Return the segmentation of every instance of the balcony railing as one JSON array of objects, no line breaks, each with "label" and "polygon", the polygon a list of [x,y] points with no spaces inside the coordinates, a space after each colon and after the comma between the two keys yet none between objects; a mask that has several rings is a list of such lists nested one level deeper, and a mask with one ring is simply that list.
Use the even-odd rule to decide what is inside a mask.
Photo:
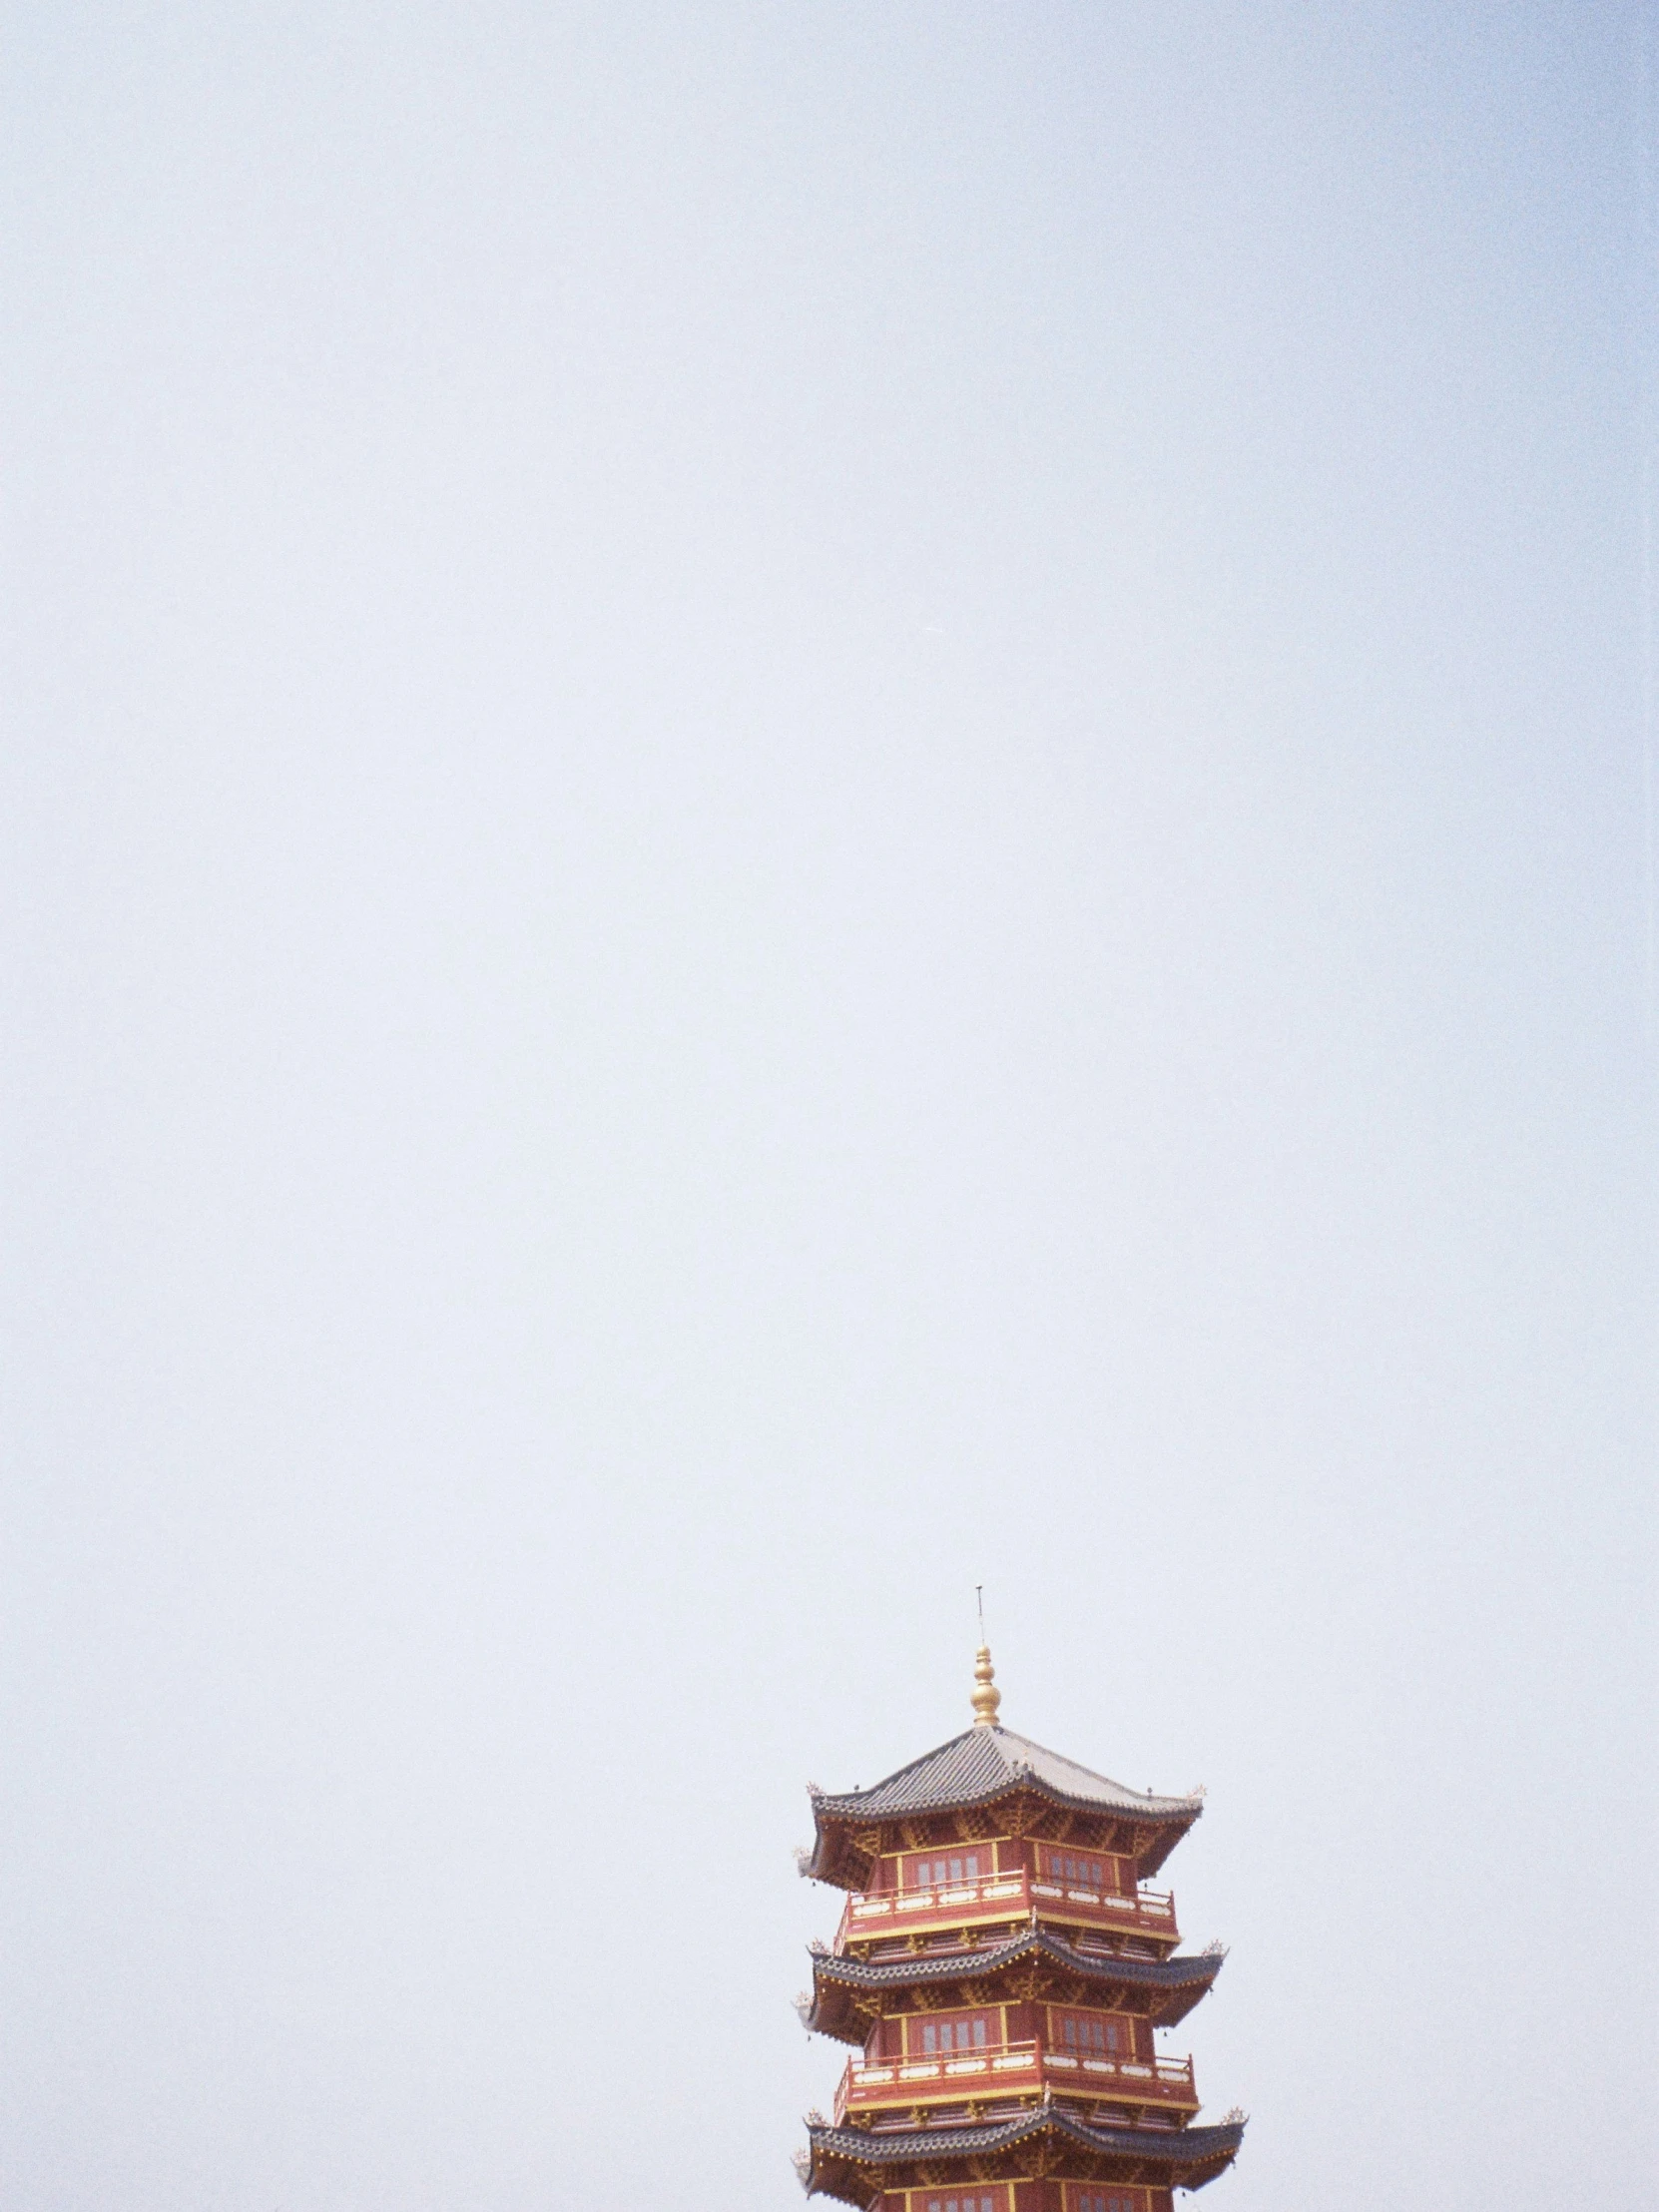
[{"label": "balcony railing", "polygon": [[836,2096],[835,2119],[839,2125],[848,2114],[940,2102],[984,2102],[1049,2088],[1058,2093],[1086,2094],[1125,2103],[1198,2109],[1191,2058],[1144,2060],[1051,2049],[1030,2041],[900,2059],[848,2061]]},{"label": "balcony railing", "polygon": [[1179,1939],[1172,1895],[1143,1889],[1133,1896],[1068,1885],[1020,1869],[948,1885],[848,1896],[836,1935],[835,1949],[843,1952],[849,1943],[866,1943],[943,1929],[1028,1919],[1032,1913],[1093,1929],[1147,1935],[1167,1943]]}]

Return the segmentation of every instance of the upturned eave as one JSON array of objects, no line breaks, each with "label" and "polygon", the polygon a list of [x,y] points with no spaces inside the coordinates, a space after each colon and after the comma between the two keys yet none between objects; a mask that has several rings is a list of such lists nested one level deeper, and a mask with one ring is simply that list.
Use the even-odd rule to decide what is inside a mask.
[{"label": "upturned eave", "polygon": [[906,1833],[940,1815],[967,1816],[1006,1806],[1009,1828],[1025,1831],[1045,1808],[1097,1829],[1128,1830],[1139,1876],[1153,1875],[1203,1812],[1202,1792],[1179,1797],[1137,1792],[999,1726],[975,1726],[866,1789],[834,1794],[812,1790],[816,1843],[802,1861],[802,1874],[846,1890],[863,1887],[873,1860],[886,1851],[904,1847]]},{"label": "upturned eave", "polygon": [[1242,2145],[1245,2123],[1241,2118],[1212,2126],[1164,2130],[1095,2128],[1050,2103],[1014,2120],[993,2124],[883,2132],[808,2121],[809,2149],[801,2174],[807,2192],[867,2208],[884,2189],[943,2186],[948,2181],[993,2181],[1016,2178],[1035,2170],[1056,2179],[1194,2190],[1205,2186],[1230,2167]]},{"label": "upturned eave", "polygon": [[1028,1979],[1040,1984],[1039,2001],[1109,2003],[1113,1989],[1133,1991],[1149,1998],[1145,2015],[1156,2025],[1171,2026],[1186,2016],[1212,1988],[1225,1953],[1180,1954],[1164,1960],[1088,1954],[1047,1930],[1032,1930],[983,1948],[868,1961],[822,1950],[813,1952],[813,1990],[802,2018],[809,2029],[852,2045],[864,2041],[874,2000],[924,1989],[938,1994],[964,1984],[960,1999],[943,1996],[941,2002],[995,2002],[991,1994],[966,1994],[965,1984]]}]

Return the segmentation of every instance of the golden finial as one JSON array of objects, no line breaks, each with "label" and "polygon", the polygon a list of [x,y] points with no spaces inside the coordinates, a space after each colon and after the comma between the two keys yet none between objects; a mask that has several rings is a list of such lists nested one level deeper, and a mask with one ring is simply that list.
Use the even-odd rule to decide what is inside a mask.
[{"label": "golden finial", "polygon": [[982,1586],[976,1586],[981,1640],[976,1656],[974,1672],[975,1686],[971,1696],[975,1726],[996,1726],[1001,1693],[994,1687],[994,1672],[989,1649],[984,1637]]},{"label": "golden finial", "polygon": [[971,1698],[976,1726],[997,1726],[997,1715],[1000,1703],[1000,1693],[994,1686],[994,1672],[988,1647],[982,1645],[977,1652],[974,1671],[975,1685]]}]

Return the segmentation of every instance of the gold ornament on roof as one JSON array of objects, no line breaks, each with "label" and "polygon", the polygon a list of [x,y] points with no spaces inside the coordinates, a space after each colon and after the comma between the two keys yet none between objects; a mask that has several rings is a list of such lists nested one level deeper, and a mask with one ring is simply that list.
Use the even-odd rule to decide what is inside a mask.
[{"label": "gold ornament on roof", "polygon": [[970,1697],[976,1726],[996,1726],[1001,1693],[994,1687],[994,1671],[988,1646],[982,1644],[977,1651],[974,1672],[975,1686]]}]

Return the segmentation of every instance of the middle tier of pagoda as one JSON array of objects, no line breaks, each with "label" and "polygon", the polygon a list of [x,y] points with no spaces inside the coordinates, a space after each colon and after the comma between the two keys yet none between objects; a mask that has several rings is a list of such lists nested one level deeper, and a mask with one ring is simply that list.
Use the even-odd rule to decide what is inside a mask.
[{"label": "middle tier of pagoda", "polygon": [[[1190,2060],[1158,2053],[1153,2031],[1177,2023],[1208,1992],[1222,1963],[1219,1953],[1170,1957],[1176,1939],[1171,1912],[1158,1943],[1107,1933],[1069,1916],[1090,1908],[1087,1898],[1044,1896],[1055,1885],[997,1875],[938,1888],[918,1910],[927,1924],[897,1941],[849,1939],[846,1918],[834,1949],[814,1951],[814,1988],[802,2011],[808,2027],[858,2047],[843,2073],[835,2104],[835,2124],[914,2125],[947,2117],[993,2120],[1013,2117],[1033,2102],[1055,2100],[1101,2122],[1142,2126],[1184,2125],[1199,2107]],[[1018,1919],[1008,1919],[1009,1899],[986,1898],[999,1889],[1026,1902]],[[977,1917],[987,1902],[1004,1908],[994,1922]]]},{"label": "middle tier of pagoda", "polygon": [[974,2118],[1010,2117],[1028,2102],[1046,2097],[1102,2110],[1099,2117],[1135,2124],[1181,2123],[1199,2108],[1190,2061],[1158,2054],[1153,2031],[1176,2022],[1209,1991],[1221,1963],[1219,1954],[1162,1961],[1093,1956],[1040,1924],[992,1942],[874,1962],[829,1951],[814,1955],[814,1990],[803,2011],[807,2026],[859,2048],[847,2066],[837,2098],[836,2118],[878,2120],[886,2111],[940,2117],[929,2108],[972,2101]]}]

